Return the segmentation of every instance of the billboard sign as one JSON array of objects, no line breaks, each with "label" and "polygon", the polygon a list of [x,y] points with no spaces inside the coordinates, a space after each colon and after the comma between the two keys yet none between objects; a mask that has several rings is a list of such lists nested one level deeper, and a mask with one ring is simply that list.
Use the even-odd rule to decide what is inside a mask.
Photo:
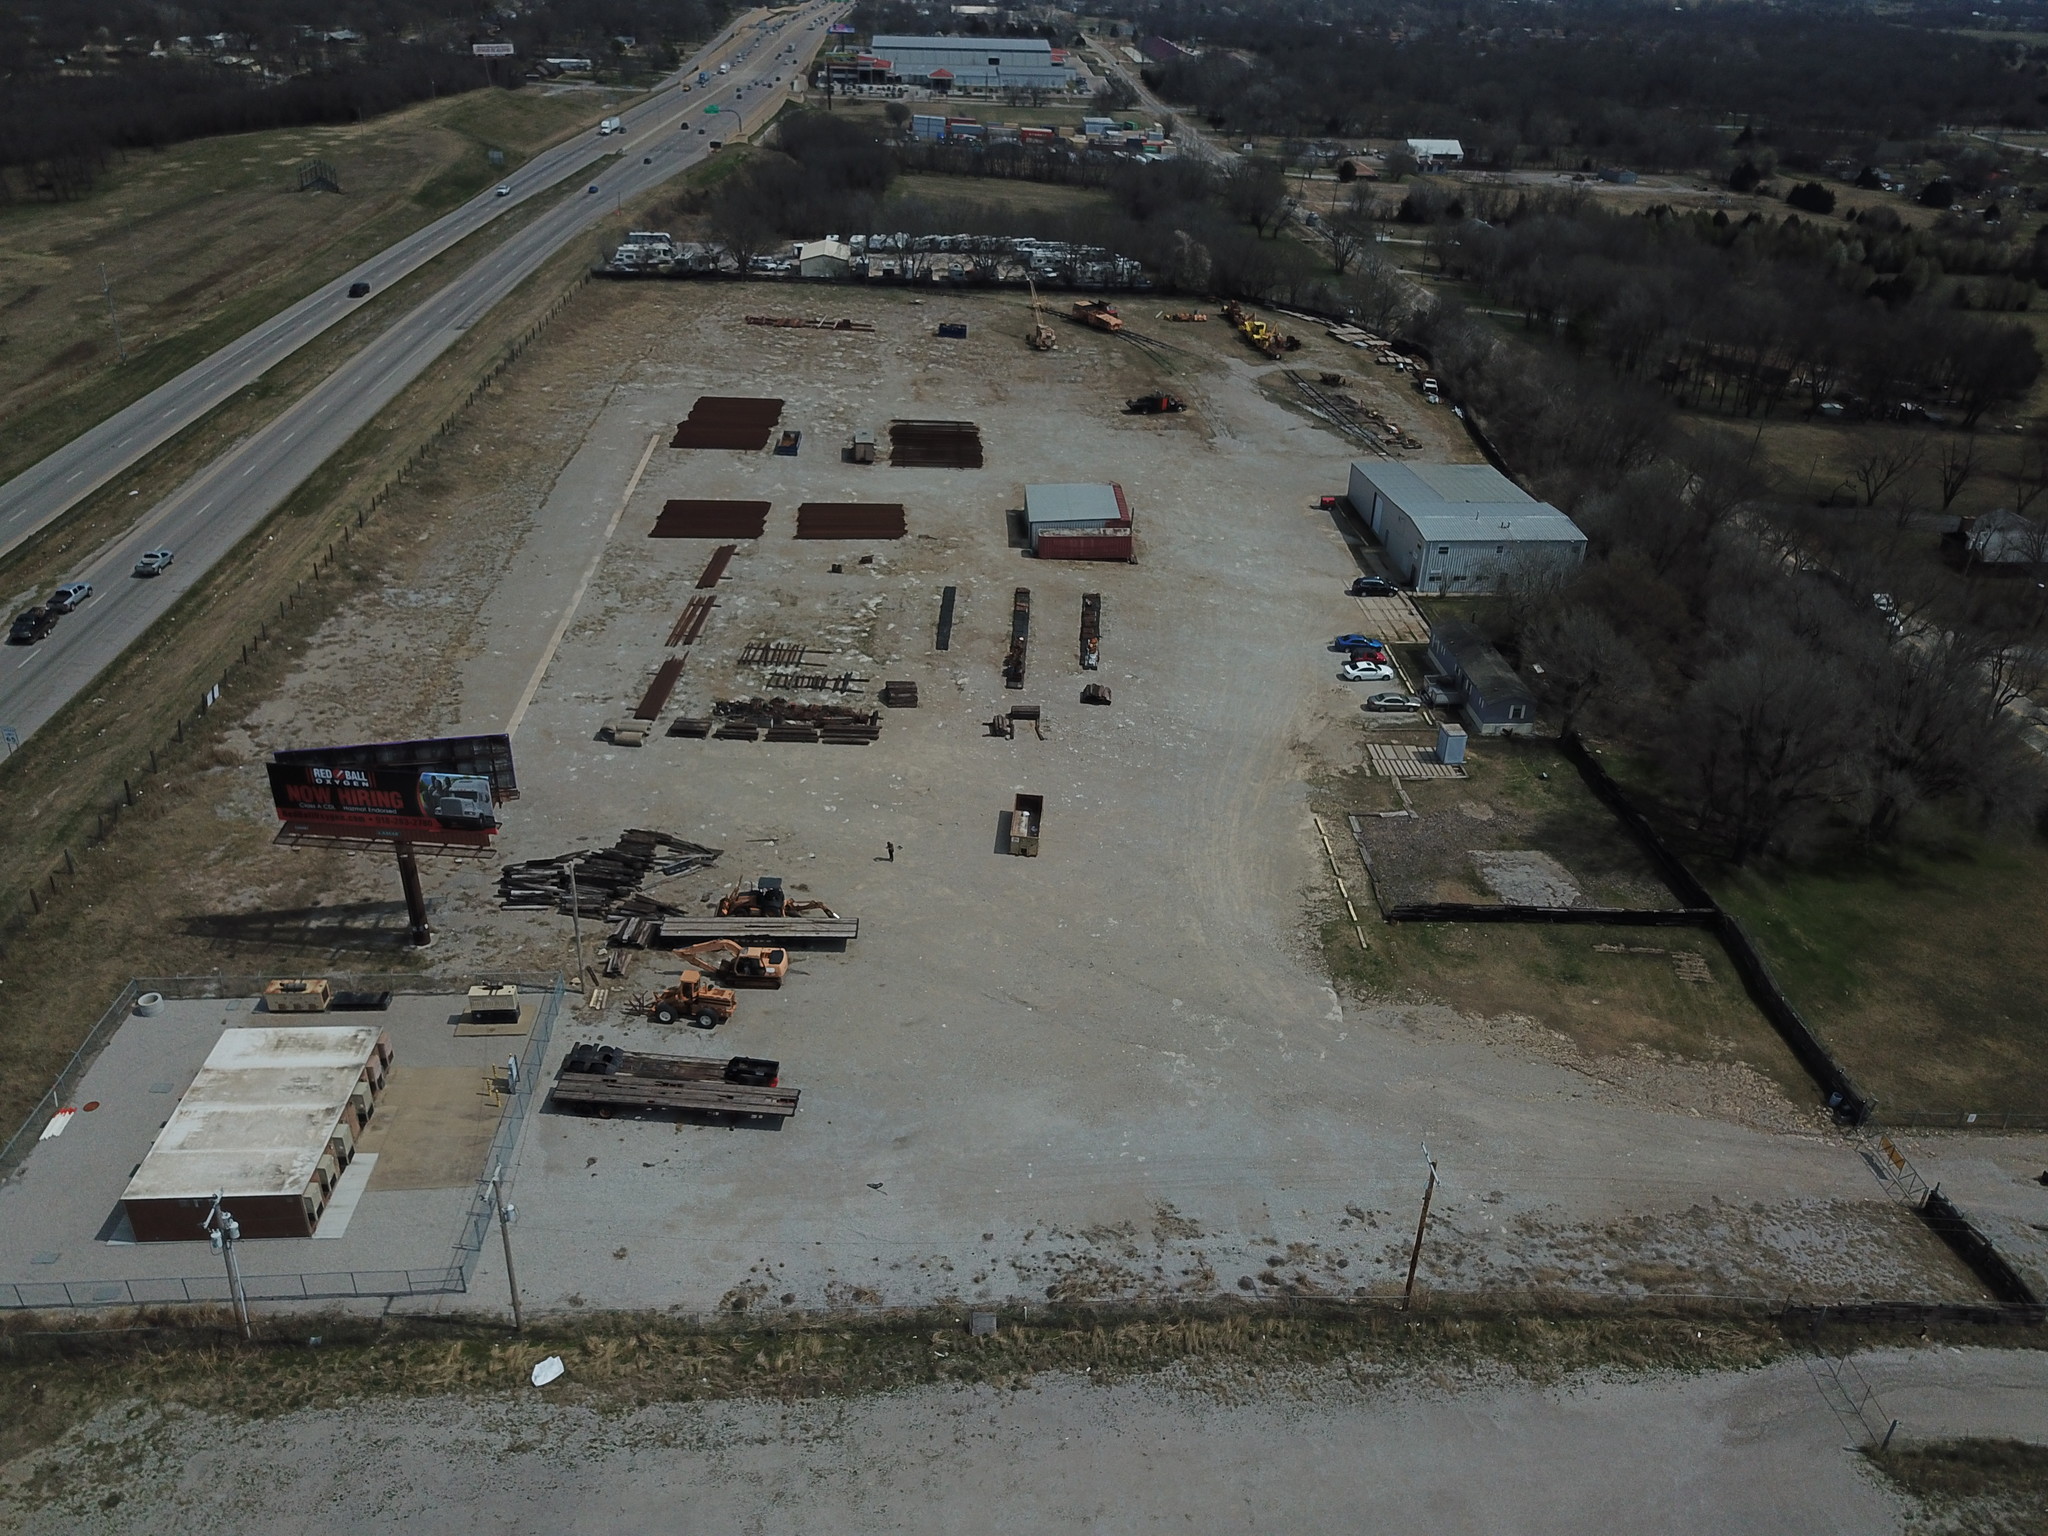
[{"label": "billboard sign", "polygon": [[514,55],[515,49],[513,44],[502,42],[486,42],[472,44],[472,51],[474,56],[486,58],[510,57]]},{"label": "billboard sign", "polygon": [[827,28],[828,33],[840,35],[852,35],[857,30],[852,25],[844,23],[834,23]]},{"label": "billboard sign", "polygon": [[498,831],[498,818],[489,778],[410,767],[357,767],[272,762],[267,766],[278,819],[307,829],[394,839],[481,841]]},{"label": "billboard sign", "polygon": [[500,734],[438,738],[314,748],[280,749],[272,754],[273,763],[365,768],[408,768],[457,775],[473,775],[488,779],[497,804],[519,798],[508,735]]}]

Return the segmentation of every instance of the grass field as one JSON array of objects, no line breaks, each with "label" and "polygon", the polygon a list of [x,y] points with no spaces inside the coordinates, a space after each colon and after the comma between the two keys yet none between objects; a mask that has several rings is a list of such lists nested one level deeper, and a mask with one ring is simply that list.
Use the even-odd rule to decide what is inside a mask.
[{"label": "grass field", "polygon": [[[0,480],[10,476],[370,254],[446,212],[548,144],[579,130],[620,97],[617,93],[487,91],[425,103],[357,125],[312,127],[200,140],[163,151],[130,154],[112,168],[89,197],[73,203],[20,203],[0,209]],[[297,168],[318,158],[338,170],[343,194],[297,191]],[[104,284],[110,287],[128,360],[119,361]]]},{"label": "grass field", "polygon": [[[1392,780],[1355,771],[1318,782],[1311,792],[1363,921],[1364,947],[1348,919],[1327,920],[1320,931],[1325,960],[1337,985],[1372,1000],[1445,1003],[1468,1017],[1527,1025],[1562,1036],[1584,1058],[1623,1058],[1652,1071],[1661,1060],[1710,1067],[1741,1065],[1777,1086],[1795,1105],[1813,1100],[1812,1084],[1751,1002],[1717,942],[1701,929],[1463,923],[1385,923],[1380,921],[1344,813],[1397,809]],[[1548,744],[1488,740],[1474,744],[1468,780],[1412,782],[1405,787],[1418,821],[1365,821],[1383,896],[1389,880],[1404,883],[1389,899],[1495,902],[1474,876],[1468,849],[1544,851],[1560,860],[1592,902],[1637,907],[1676,906],[1627,834]]]},{"label": "grass field", "polygon": [[1885,1113],[1914,1110],[2039,1113],[2048,1101],[2048,1062],[2038,1002],[2048,991],[2048,947],[2037,941],[2048,919],[2048,843],[2030,830],[2014,829],[1987,837],[1964,831],[1925,834],[1897,852],[1850,855],[1806,871],[1736,874],[1709,881],[1762,945],[1787,992]]}]

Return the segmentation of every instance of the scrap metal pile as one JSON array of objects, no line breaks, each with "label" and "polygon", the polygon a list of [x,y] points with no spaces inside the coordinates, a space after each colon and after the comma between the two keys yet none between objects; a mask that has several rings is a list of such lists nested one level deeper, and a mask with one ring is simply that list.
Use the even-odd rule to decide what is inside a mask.
[{"label": "scrap metal pile", "polygon": [[880,713],[856,710],[843,705],[806,703],[779,697],[754,699],[715,701],[711,718],[679,718],[669,726],[669,736],[753,741],[810,742],[865,745],[879,739]]},{"label": "scrap metal pile", "polygon": [[499,894],[502,905],[509,910],[551,910],[593,918],[676,913],[681,910],[644,895],[640,888],[650,878],[666,878],[712,866],[723,852],[654,830],[627,829],[612,847],[513,864],[500,871]]}]

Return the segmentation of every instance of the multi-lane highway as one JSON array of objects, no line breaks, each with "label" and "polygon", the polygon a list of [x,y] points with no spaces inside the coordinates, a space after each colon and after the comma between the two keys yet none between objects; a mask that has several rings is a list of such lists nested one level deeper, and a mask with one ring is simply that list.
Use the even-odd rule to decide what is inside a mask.
[{"label": "multi-lane highway", "polygon": [[[621,135],[599,137],[592,128],[538,156],[504,178],[511,191],[502,198],[490,190],[375,255],[83,434],[0,487],[0,556],[7,553],[136,460],[201,417],[365,302],[347,297],[352,283],[367,282],[373,293],[383,290],[516,206],[619,149]],[[628,138],[674,111],[679,86],[740,50],[765,13],[755,12],[730,26],[687,67],[662,84],[650,99],[621,114]]]},{"label": "multi-lane highway", "polygon": [[[483,224],[494,212],[613,152],[619,162],[593,174],[595,191],[572,192],[401,317],[293,405],[151,509],[133,528],[65,575],[94,584],[97,595],[36,646],[0,648],[0,722],[25,740],[139,636],[218,560],[477,321],[555,253],[628,200],[706,158],[722,121],[762,122],[809,64],[841,5],[815,5],[750,18],[732,28],[675,80],[713,71],[713,81],[690,92],[667,88],[628,115],[621,133],[567,146],[522,168],[510,198],[484,197],[380,256],[130,409],[140,410],[188,378],[190,398],[173,397],[160,408],[202,414],[191,402],[240,387],[337,318],[336,299],[354,279],[388,281]],[[152,419],[146,410],[123,431],[95,430],[96,446],[74,462],[77,483],[106,478],[146,450]],[[128,575],[140,553],[162,545],[174,549],[177,559],[167,575],[139,580]],[[64,481],[44,476],[48,498],[61,497]]]}]

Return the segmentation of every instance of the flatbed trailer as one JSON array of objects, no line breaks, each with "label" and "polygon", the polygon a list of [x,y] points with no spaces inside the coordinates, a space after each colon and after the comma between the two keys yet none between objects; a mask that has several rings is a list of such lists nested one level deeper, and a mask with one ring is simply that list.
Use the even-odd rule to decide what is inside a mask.
[{"label": "flatbed trailer", "polygon": [[559,1071],[550,1096],[555,1104],[580,1106],[602,1113],[608,1110],[672,1109],[760,1118],[787,1119],[798,1112],[800,1090],[779,1085],[779,1063],[744,1057],[702,1058],[625,1051],[619,1047],[579,1044],[572,1048]]},{"label": "flatbed trailer", "polygon": [[796,946],[810,944],[843,944],[858,938],[858,919],[840,918],[729,916],[665,915],[643,941],[651,948],[674,948],[715,939],[730,939],[743,944]]}]

